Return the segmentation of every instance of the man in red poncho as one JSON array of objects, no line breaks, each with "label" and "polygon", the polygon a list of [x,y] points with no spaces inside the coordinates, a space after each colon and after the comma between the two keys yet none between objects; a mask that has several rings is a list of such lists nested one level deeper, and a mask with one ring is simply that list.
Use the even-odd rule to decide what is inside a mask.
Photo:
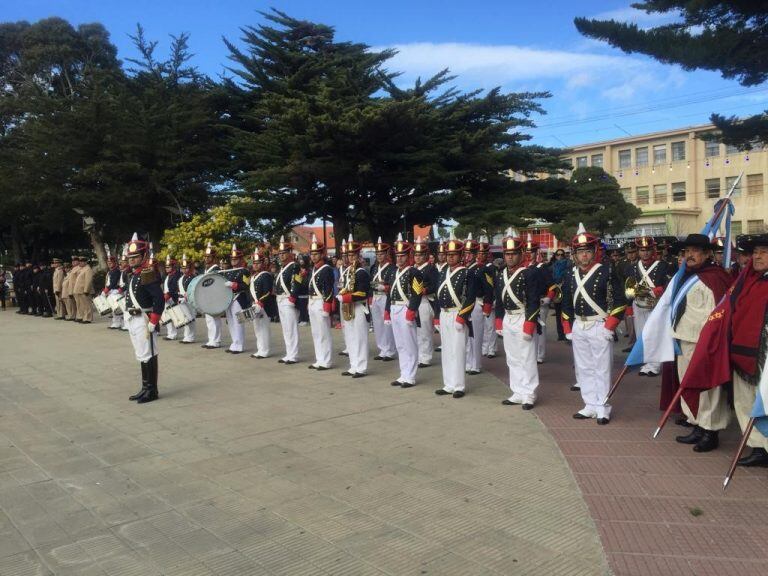
[{"label": "man in red poncho", "polygon": [[[712,333],[716,326],[711,320],[713,311],[724,295],[731,282],[731,278],[725,270],[713,263],[713,245],[708,236],[700,234],[690,234],[680,245],[684,252],[686,272],[674,288],[672,310],[672,321],[673,335],[679,343],[680,353],[677,357],[678,374],[682,387],[689,389],[683,393],[681,405],[683,412],[694,426],[690,434],[676,437],[677,442],[694,445],[694,452],[708,452],[717,448],[719,444],[719,431],[727,427],[730,414],[725,391],[720,385],[729,379],[706,386],[705,381],[711,382],[708,376],[722,372],[724,363],[727,373],[727,360],[717,356],[717,351],[723,351],[719,344],[699,362],[693,352],[711,348],[712,343],[719,339],[715,336],[705,336],[703,329],[707,326]],[[697,375],[686,375],[690,365]],[[704,373],[701,369],[707,362],[709,366]],[[689,381],[693,386],[685,386]]]}]

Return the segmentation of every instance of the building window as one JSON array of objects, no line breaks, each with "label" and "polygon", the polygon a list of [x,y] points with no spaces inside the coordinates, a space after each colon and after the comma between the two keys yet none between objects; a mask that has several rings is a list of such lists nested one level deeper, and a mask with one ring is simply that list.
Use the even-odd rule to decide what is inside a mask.
[{"label": "building window", "polygon": [[705,157],[715,157],[720,155],[720,146],[719,142],[709,141],[705,141]]},{"label": "building window", "polygon": [[762,234],[765,230],[765,225],[764,220],[747,220],[747,234]]},{"label": "building window", "polygon": [[596,154],[591,156],[591,166],[596,167],[598,167],[602,168],[603,166],[603,154]]},{"label": "building window", "polygon": [[685,148],[685,141],[681,141],[677,142],[672,142],[671,147],[672,161],[683,161],[686,159]]},{"label": "building window", "polygon": [[673,202],[686,202],[686,182],[678,182],[676,183],[672,183],[671,187],[672,191],[672,198]]},{"label": "building window", "polygon": [[666,163],[666,147],[665,143],[660,145],[653,145],[653,160],[655,165],[662,164]]},{"label": "building window", "polygon": [[632,203],[631,190],[631,188],[622,188],[618,190],[622,195],[625,201],[629,203]]},{"label": "building window", "polygon": [[732,221],[731,224],[731,231],[732,237],[734,237],[742,234],[743,227],[742,226],[742,221]]},{"label": "building window", "polygon": [[728,155],[734,155],[739,154],[739,150],[736,146],[730,145],[726,145],[725,150],[725,154]]},{"label": "building window", "polygon": [[747,175],[747,194],[751,196],[763,195],[763,174],[753,174],[751,175]]},{"label": "building window", "polygon": [[583,168],[588,166],[587,161],[587,157],[585,156],[581,156],[583,157],[577,157],[576,160],[576,167],[579,168]]},{"label": "building window", "polygon": [[649,190],[648,186],[637,186],[636,189],[636,205],[649,205]]},{"label": "building window", "polygon": [[636,166],[648,166],[648,148],[646,147],[635,148]]},{"label": "building window", "polygon": [[667,184],[658,184],[653,186],[653,193],[654,203],[663,204],[667,202]]},{"label": "building window", "polygon": [[[732,188],[737,178],[735,175],[731,177],[726,177],[725,188],[726,194]],[[741,194],[741,187],[742,181],[740,181],[736,187],[733,192],[732,197],[739,197]]]},{"label": "building window", "polygon": [[619,164],[619,168],[631,168],[631,150],[620,150],[618,153]]},{"label": "building window", "polygon": [[720,196],[720,180],[721,179],[717,178],[705,180],[705,184],[706,196],[708,199],[719,198]]}]

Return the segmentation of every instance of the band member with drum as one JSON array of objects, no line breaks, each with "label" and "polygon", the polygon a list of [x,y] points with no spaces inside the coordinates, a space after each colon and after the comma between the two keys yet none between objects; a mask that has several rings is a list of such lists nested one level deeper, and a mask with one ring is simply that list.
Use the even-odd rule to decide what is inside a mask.
[{"label": "band member with drum", "polygon": [[[658,258],[655,239],[651,236],[644,235],[635,239],[639,257],[631,271],[629,284],[633,286],[633,298],[634,322],[636,337],[640,338],[643,329],[656,303],[675,272],[673,268],[665,261]],[[639,371],[639,376],[656,376],[660,374],[661,368],[660,363],[645,363]]]},{"label": "band member with drum", "polygon": [[390,245],[382,241],[380,236],[375,246],[376,261],[370,269],[372,298],[370,302],[375,340],[379,352],[374,358],[375,360],[390,361],[394,359],[396,348],[391,324],[384,323],[384,315],[387,298],[395,273],[395,267],[390,260]]},{"label": "band member with drum", "polygon": [[440,312],[437,303],[436,294],[439,283],[439,272],[437,266],[429,261],[430,254],[428,244],[424,238],[418,237],[414,243],[413,248],[414,265],[422,276],[423,290],[422,296],[419,306],[419,324],[417,328],[418,356],[418,367],[423,368],[431,365],[433,357],[434,345],[433,341],[434,321]]},{"label": "band member with drum", "polygon": [[[182,276],[179,278],[178,285],[179,302],[187,304],[187,290],[190,283],[197,275],[194,263],[191,259],[188,260],[186,254],[183,254],[181,265]],[[192,321],[187,324],[183,327],[183,337],[180,344],[190,344],[196,342],[196,321],[195,316],[196,312],[193,308],[191,311],[193,317]]]},{"label": "band member with drum", "polygon": [[277,301],[278,312],[285,345],[286,353],[278,362],[285,364],[294,364],[298,362],[299,346],[299,339],[298,324],[299,320],[298,297],[298,287],[306,281],[293,252],[293,247],[282,235],[278,247],[278,251],[281,267],[276,276],[274,289]]},{"label": "band member with drum", "polygon": [[[221,317],[205,314],[205,318],[207,331],[207,342],[200,347],[205,349],[216,349],[221,347]],[[211,242],[208,242],[204,255],[204,274],[220,273],[221,269],[217,261],[217,253]]]},{"label": "band member with drum", "polygon": [[[178,285],[182,274],[177,267],[177,262],[170,253],[166,256],[165,267],[166,276],[163,283],[163,290],[166,309],[177,305],[179,301],[179,294]],[[166,323],[166,333],[165,340],[172,341],[176,339],[178,331],[173,322]]]},{"label": "band member with drum", "polygon": [[[118,284],[118,289],[120,294],[124,294],[131,276],[132,275],[131,268],[128,262],[127,253],[127,245],[125,245],[119,264],[120,264],[120,276]],[[122,323],[120,329],[123,331],[128,331],[126,314],[122,314],[121,319]]]},{"label": "band member with drum", "polygon": [[[111,295],[120,293],[120,282],[121,272],[117,265],[116,257],[112,255],[108,255],[107,260],[108,269],[106,274],[105,285],[102,291],[105,297]],[[122,325],[123,320],[120,315],[112,313],[109,329],[120,329]]]},{"label": "band member with drum", "polygon": [[418,357],[417,326],[419,323],[419,307],[422,299],[423,285],[421,272],[411,265],[410,260],[412,246],[399,235],[395,245],[395,253],[397,270],[392,282],[385,309],[385,322],[391,323],[398,353],[400,375],[390,385],[408,388],[415,386]]},{"label": "band member with drum", "polygon": [[270,354],[270,319],[265,309],[270,306],[270,300],[274,298],[273,291],[273,277],[269,270],[269,255],[261,254],[258,249],[254,250],[252,266],[252,273],[250,285],[250,294],[253,301],[253,317],[252,321],[256,340],[256,351],[250,357],[260,359],[267,358]]},{"label": "band member with drum", "polygon": [[441,273],[437,296],[441,310],[439,320],[442,345],[442,359],[443,387],[434,392],[438,395],[452,394],[454,398],[462,398],[465,394],[465,368],[467,349],[468,332],[472,329],[471,315],[476,303],[475,283],[470,281],[466,268],[461,263],[464,243],[451,237],[446,244],[447,265]]},{"label": "band member with drum", "polygon": [[330,315],[333,309],[334,295],[334,276],[332,268],[325,260],[325,246],[313,235],[310,247],[310,257],[313,264],[309,284],[309,298],[308,309],[315,352],[316,361],[307,368],[327,371],[331,366],[332,342]]},{"label": "band member with drum", "polygon": [[367,300],[370,287],[370,275],[361,262],[360,253],[362,247],[361,243],[354,240],[350,233],[349,240],[343,247],[347,261],[347,267],[341,272],[342,283],[337,297],[341,304],[341,312],[344,335],[350,366],[342,375],[358,378],[366,376],[368,363],[368,331],[370,315],[368,308]]},{"label": "band member with drum", "polygon": [[533,408],[539,383],[538,368],[536,358],[537,349],[536,340],[537,324],[540,302],[540,275],[534,267],[526,266],[523,260],[523,244],[519,238],[509,234],[503,240],[503,253],[506,266],[495,280],[495,327],[496,333],[502,336],[509,374],[509,387],[512,393],[510,397],[501,402],[505,405],[522,405],[522,410],[529,410]]},{"label": "band member with drum", "polygon": [[133,273],[128,283],[126,293],[126,320],[131,340],[137,360],[141,363],[142,387],[140,391],[129,398],[140,404],[158,399],[158,356],[157,343],[158,325],[164,306],[164,302],[159,273],[148,261],[148,244],[134,235],[128,246],[128,259]]},{"label": "band member with drum", "polygon": [[245,341],[245,334],[244,325],[239,322],[237,318],[238,313],[250,307],[250,295],[248,289],[250,282],[250,275],[248,270],[244,267],[243,252],[233,243],[230,255],[230,267],[220,273],[226,280],[225,285],[232,290],[234,297],[226,311],[227,323],[231,339],[230,347],[226,351],[227,353],[238,354],[243,352]]},{"label": "band member with drum", "polygon": [[572,416],[576,419],[596,418],[599,425],[609,424],[611,406],[605,402],[610,388],[614,331],[621,321],[626,308],[626,299],[621,281],[611,265],[601,263],[599,255],[599,237],[586,231],[581,223],[572,243],[576,266],[566,275],[563,285],[563,326],[567,338],[572,341],[577,386],[581,391],[584,407]]}]

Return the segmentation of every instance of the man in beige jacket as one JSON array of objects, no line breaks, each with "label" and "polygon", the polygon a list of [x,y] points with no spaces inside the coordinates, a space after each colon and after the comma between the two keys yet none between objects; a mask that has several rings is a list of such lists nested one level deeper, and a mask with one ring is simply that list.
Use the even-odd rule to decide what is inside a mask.
[{"label": "man in beige jacket", "polygon": [[51,265],[54,270],[52,279],[53,285],[53,289],[56,301],[55,304],[55,313],[54,318],[57,320],[61,320],[65,318],[66,310],[62,296],[62,287],[64,280],[64,271],[62,262],[59,258],[54,258]]},{"label": "man in beige jacket", "polygon": [[77,318],[77,304],[73,294],[74,282],[76,279],[79,268],[79,261],[77,256],[72,256],[71,263],[69,270],[65,270],[66,274],[62,286],[62,298],[65,304],[66,310],[66,319],[70,321],[75,321]]},{"label": "man in beige jacket", "polygon": [[78,321],[85,324],[91,323],[93,319],[93,308],[91,298],[94,294],[93,281],[93,270],[88,263],[86,257],[80,257],[80,269],[74,285],[74,292],[78,308]]}]

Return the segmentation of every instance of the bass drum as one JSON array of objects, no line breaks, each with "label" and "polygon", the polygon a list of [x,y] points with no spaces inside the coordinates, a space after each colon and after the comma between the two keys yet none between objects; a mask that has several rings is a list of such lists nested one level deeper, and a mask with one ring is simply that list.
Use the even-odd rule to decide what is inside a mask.
[{"label": "bass drum", "polygon": [[187,303],[195,310],[201,313],[216,316],[222,314],[228,307],[233,299],[233,291],[225,285],[226,280],[223,276],[213,273],[209,273],[198,276],[191,280],[186,290]]}]

